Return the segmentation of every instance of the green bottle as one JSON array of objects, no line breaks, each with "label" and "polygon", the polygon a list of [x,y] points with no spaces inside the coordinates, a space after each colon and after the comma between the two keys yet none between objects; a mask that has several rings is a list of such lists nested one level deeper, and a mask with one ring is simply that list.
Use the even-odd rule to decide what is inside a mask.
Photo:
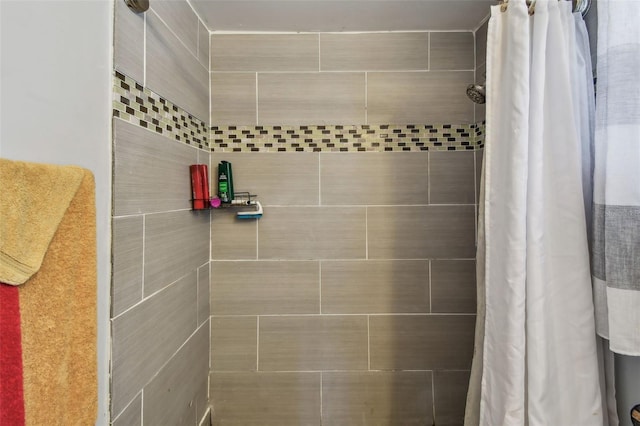
[{"label": "green bottle", "polygon": [[231,163],[226,161],[221,161],[218,166],[218,196],[223,203],[230,203],[234,198],[232,171]]}]

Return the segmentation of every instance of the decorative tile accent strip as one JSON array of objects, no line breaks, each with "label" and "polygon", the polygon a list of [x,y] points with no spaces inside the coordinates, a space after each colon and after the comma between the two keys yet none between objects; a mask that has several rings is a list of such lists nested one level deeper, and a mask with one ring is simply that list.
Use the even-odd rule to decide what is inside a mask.
[{"label": "decorative tile accent strip", "polygon": [[208,129],[206,123],[122,73],[115,71],[113,94],[113,116],[176,140],[203,149],[218,152],[323,152],[408,151],[412,152],[433,150],[444,151],[474,150],[483,148],[485,123],[455,125],[451,124],[392,125],[388,124],[364,125],[239,126],[214,126]]},{"label": "decorative tile accent strip", "polygon": [[176,140],[203,149],[209,150],[209,135],[210,131],[205,123],[191,114],[130,78],[115,70],[115,75],[113,91],[113,116]]},{"label": "decorative tile accent strip", "polygon": [[475,132],[475,143],[476,149],[480,149],[484,148],[485,134],[486,121],[484,119],[481,123],[476,123]]},{"label": "decorative tile accent strip", "polygon": [[321,125],[281,126],[213,126],[211,130],[211,150],[219,152],[338,152],[383,151],[472,150],[479,148],[475,140],[479,130],[476,124],[402,125]]}]

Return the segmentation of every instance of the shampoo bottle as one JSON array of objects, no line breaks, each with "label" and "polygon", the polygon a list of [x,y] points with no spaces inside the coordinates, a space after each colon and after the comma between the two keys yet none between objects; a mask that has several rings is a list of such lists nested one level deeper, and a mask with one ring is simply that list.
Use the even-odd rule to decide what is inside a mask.
[{"label": "shampoo bottle", "polygon": [[232,174],[231,163],[225,161],[221,161],[218,166],[218,196],[222,203],[231,203],[234,197],[233,188]]}]

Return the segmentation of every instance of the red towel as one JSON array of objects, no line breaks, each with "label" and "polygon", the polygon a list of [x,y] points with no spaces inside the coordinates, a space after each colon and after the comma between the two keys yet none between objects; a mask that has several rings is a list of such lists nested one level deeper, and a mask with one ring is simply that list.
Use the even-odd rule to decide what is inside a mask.
[{"label": "red towel", "polygon": [[22,354],[19,298],[18,287],[0,283],[0,425],[13,426],[23,426],[25,422]]}]

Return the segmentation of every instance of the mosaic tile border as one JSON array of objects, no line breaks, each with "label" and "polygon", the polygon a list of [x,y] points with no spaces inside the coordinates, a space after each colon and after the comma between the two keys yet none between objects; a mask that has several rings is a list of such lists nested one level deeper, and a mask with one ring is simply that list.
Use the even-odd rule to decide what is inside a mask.
[{"label": "mosaic tile border", "polygon": [[166,136],[174,140],[206,150],[210,150],[209,139],[210,130],[205,122],[195,117],[188,112],[140,84],[131,78],[115,70],[113,93],[113,116],[155,132]]},{"label": "mosaic tile border", "polygon": [[474,139],[475,139],[475,145],[477,149],[481,149],[484,148],[485,138],[486,119],[479,123],[476,123]]},{"label": "mosaic tile border", "polygon": [[278,126],[213,126],[208,128],[206,123],[122,73],[115,71],[113,91],[113,116],[183,143],[214,152],[398,152],[477,150],[483,148],[485,123],[467,124],[417,124],[396,125],[388,124],[366,125],[320,125]]},{"label": "mosaic tile border", "polygon": [[476,138],[479,132],[477,124],[399,125],[383,124],[381,125],[329,125],[285,126],[213,126],[211,136],[212,151],[227,152],[328,152],[389,151],[474,150],[479,148]]}]

